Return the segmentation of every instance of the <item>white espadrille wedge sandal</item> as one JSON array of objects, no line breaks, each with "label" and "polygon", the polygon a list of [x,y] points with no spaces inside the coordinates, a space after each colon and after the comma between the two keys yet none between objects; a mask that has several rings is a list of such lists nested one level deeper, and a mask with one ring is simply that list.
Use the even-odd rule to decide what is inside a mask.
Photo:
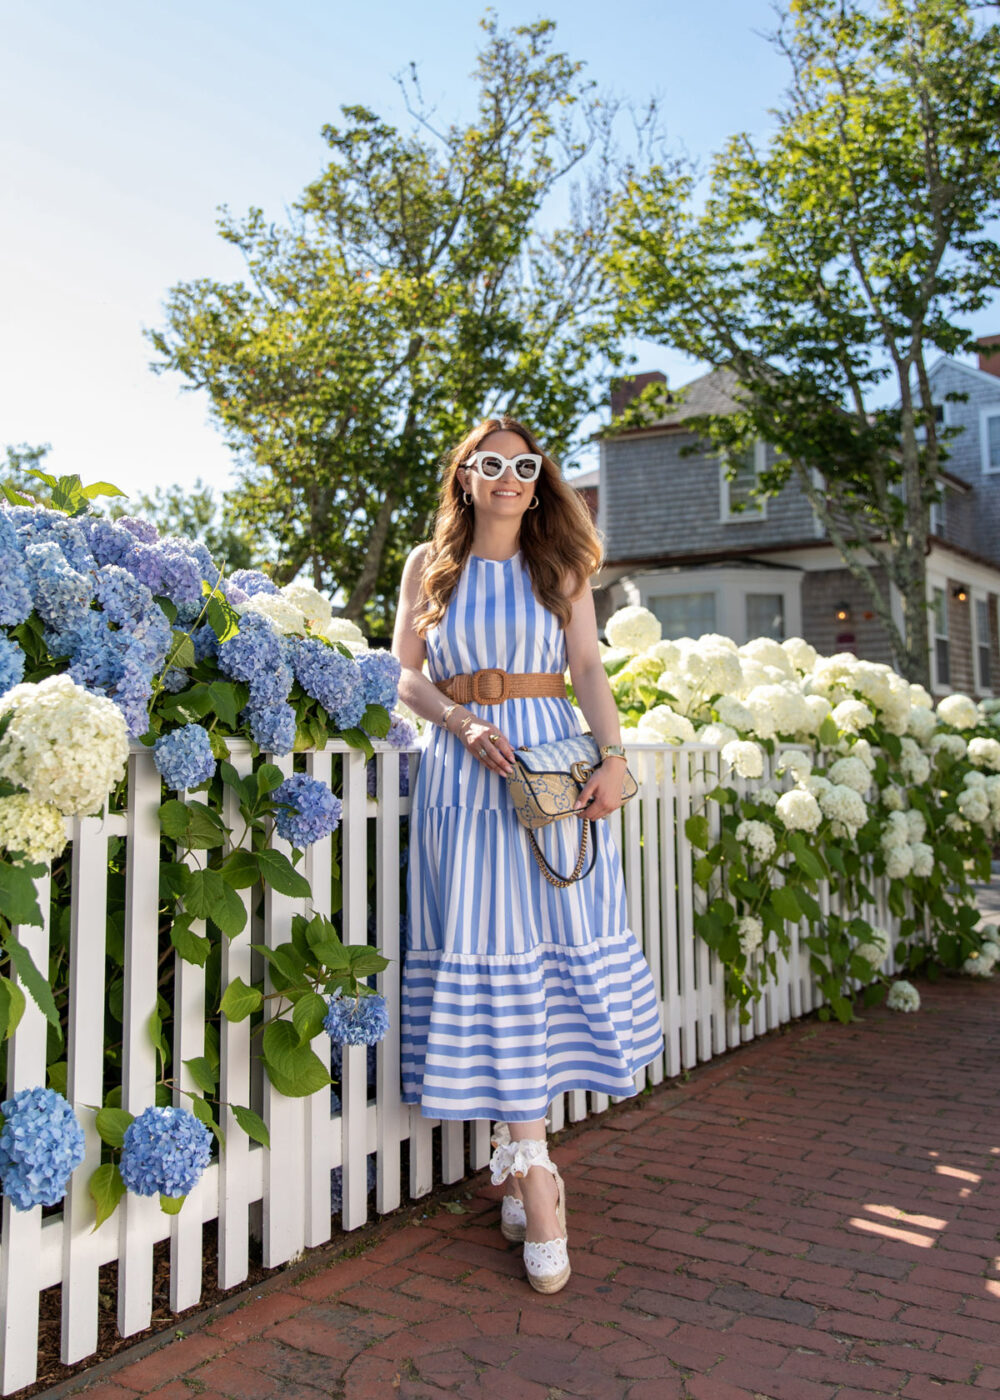
[{"label": "white espadrille wedge sandal", "polygon": [[496,1145],[490,1162],[492,1183],[499,1186],[511,1173],[522,1178],[534,1165],[549,1171],[555,1176],[558,1191],[557,1220],[562,1233],[561,1237],[546,1241],[523,1240],[523,1258],[528,1281],[535,1290],[544,1293],[555,1293],[564,1287],[570,1276],[571,1270],[568,1256],[564,1182],[557,1168],[549,1157],[546,1140],[522,1139]]},{"label": "white espadrille wedge sandal", "polygon": [[[523,1200],[513,1195],[505,1195],[501,1201],[501,1212],[500,1227],[503,1237],[510,1242],[519,1243],[524,1241],[526,1230],[526,1218]],[[504,1122],[497,1122],[490,1140],[493,1148],[510,1146],[509,1125]]]}]

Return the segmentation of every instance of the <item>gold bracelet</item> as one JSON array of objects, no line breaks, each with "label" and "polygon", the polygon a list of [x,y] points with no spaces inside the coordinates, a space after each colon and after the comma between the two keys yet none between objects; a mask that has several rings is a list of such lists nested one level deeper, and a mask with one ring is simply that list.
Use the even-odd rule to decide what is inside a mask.
[{"label": "gold bracelet", "polygon": [[448,720],[451,714],[458,706],[458,702],[454,702],[445,707],[440,722],[443,728],[448,728]]}]

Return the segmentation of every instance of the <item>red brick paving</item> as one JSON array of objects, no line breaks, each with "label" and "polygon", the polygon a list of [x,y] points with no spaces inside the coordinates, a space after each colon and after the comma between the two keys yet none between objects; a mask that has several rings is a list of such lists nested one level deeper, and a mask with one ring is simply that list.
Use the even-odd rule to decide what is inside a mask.
[{"label": "red brick paving", "polygon": [[98,1400],[321,1400],[436,1400],[874,1400],[939,1400],[1000,1392],[1000,1281],[997,1236],[1000,1225],[1000,1084],[1000,985],[950,981],[920,988],[924,1006],[916,1016],[873,1011],[851,1027],[808,1022],[771,1036],[567,1134],[552,1150],[567,1179],[574,1275],[562,1294],[535,1296],[523,1279],[518,1248],[501,1240],[496,1193],[483,1173],[473,1181],[465,1214],[437,1213],[390,1231],[361,1256],[325,1264],[310,1276],[278,1275],[237,1309],[209,1315],[185,1338],[103,1367],[88,1389],[86,1373],[57,1391]]}]

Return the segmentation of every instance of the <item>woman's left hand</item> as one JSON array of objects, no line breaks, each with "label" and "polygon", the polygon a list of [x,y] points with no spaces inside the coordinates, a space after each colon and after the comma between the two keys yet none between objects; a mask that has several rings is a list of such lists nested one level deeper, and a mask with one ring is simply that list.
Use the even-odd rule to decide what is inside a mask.
[{"label": "woman's left hand", "polygon": [[602,762],[583,786],[573,810],[581,816],[594,820],[607,816],[622,805],[622,794],[627,766],[618,757]]}]

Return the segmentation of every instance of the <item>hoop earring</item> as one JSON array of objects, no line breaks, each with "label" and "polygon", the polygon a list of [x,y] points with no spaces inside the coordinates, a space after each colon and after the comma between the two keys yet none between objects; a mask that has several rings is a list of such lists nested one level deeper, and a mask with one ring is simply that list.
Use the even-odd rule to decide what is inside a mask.
[{"label": "hoop earring", "polygon": [[529,510],[538,509],[540,503],[539,498],[537,494],[533,496],[532,501],[528,508]]},{"label": "hoop earring", "polygon": [[462,492],[462,496],[465,504],[469,506],[472,502],[472,496],[468,491],[464,490]]}]

